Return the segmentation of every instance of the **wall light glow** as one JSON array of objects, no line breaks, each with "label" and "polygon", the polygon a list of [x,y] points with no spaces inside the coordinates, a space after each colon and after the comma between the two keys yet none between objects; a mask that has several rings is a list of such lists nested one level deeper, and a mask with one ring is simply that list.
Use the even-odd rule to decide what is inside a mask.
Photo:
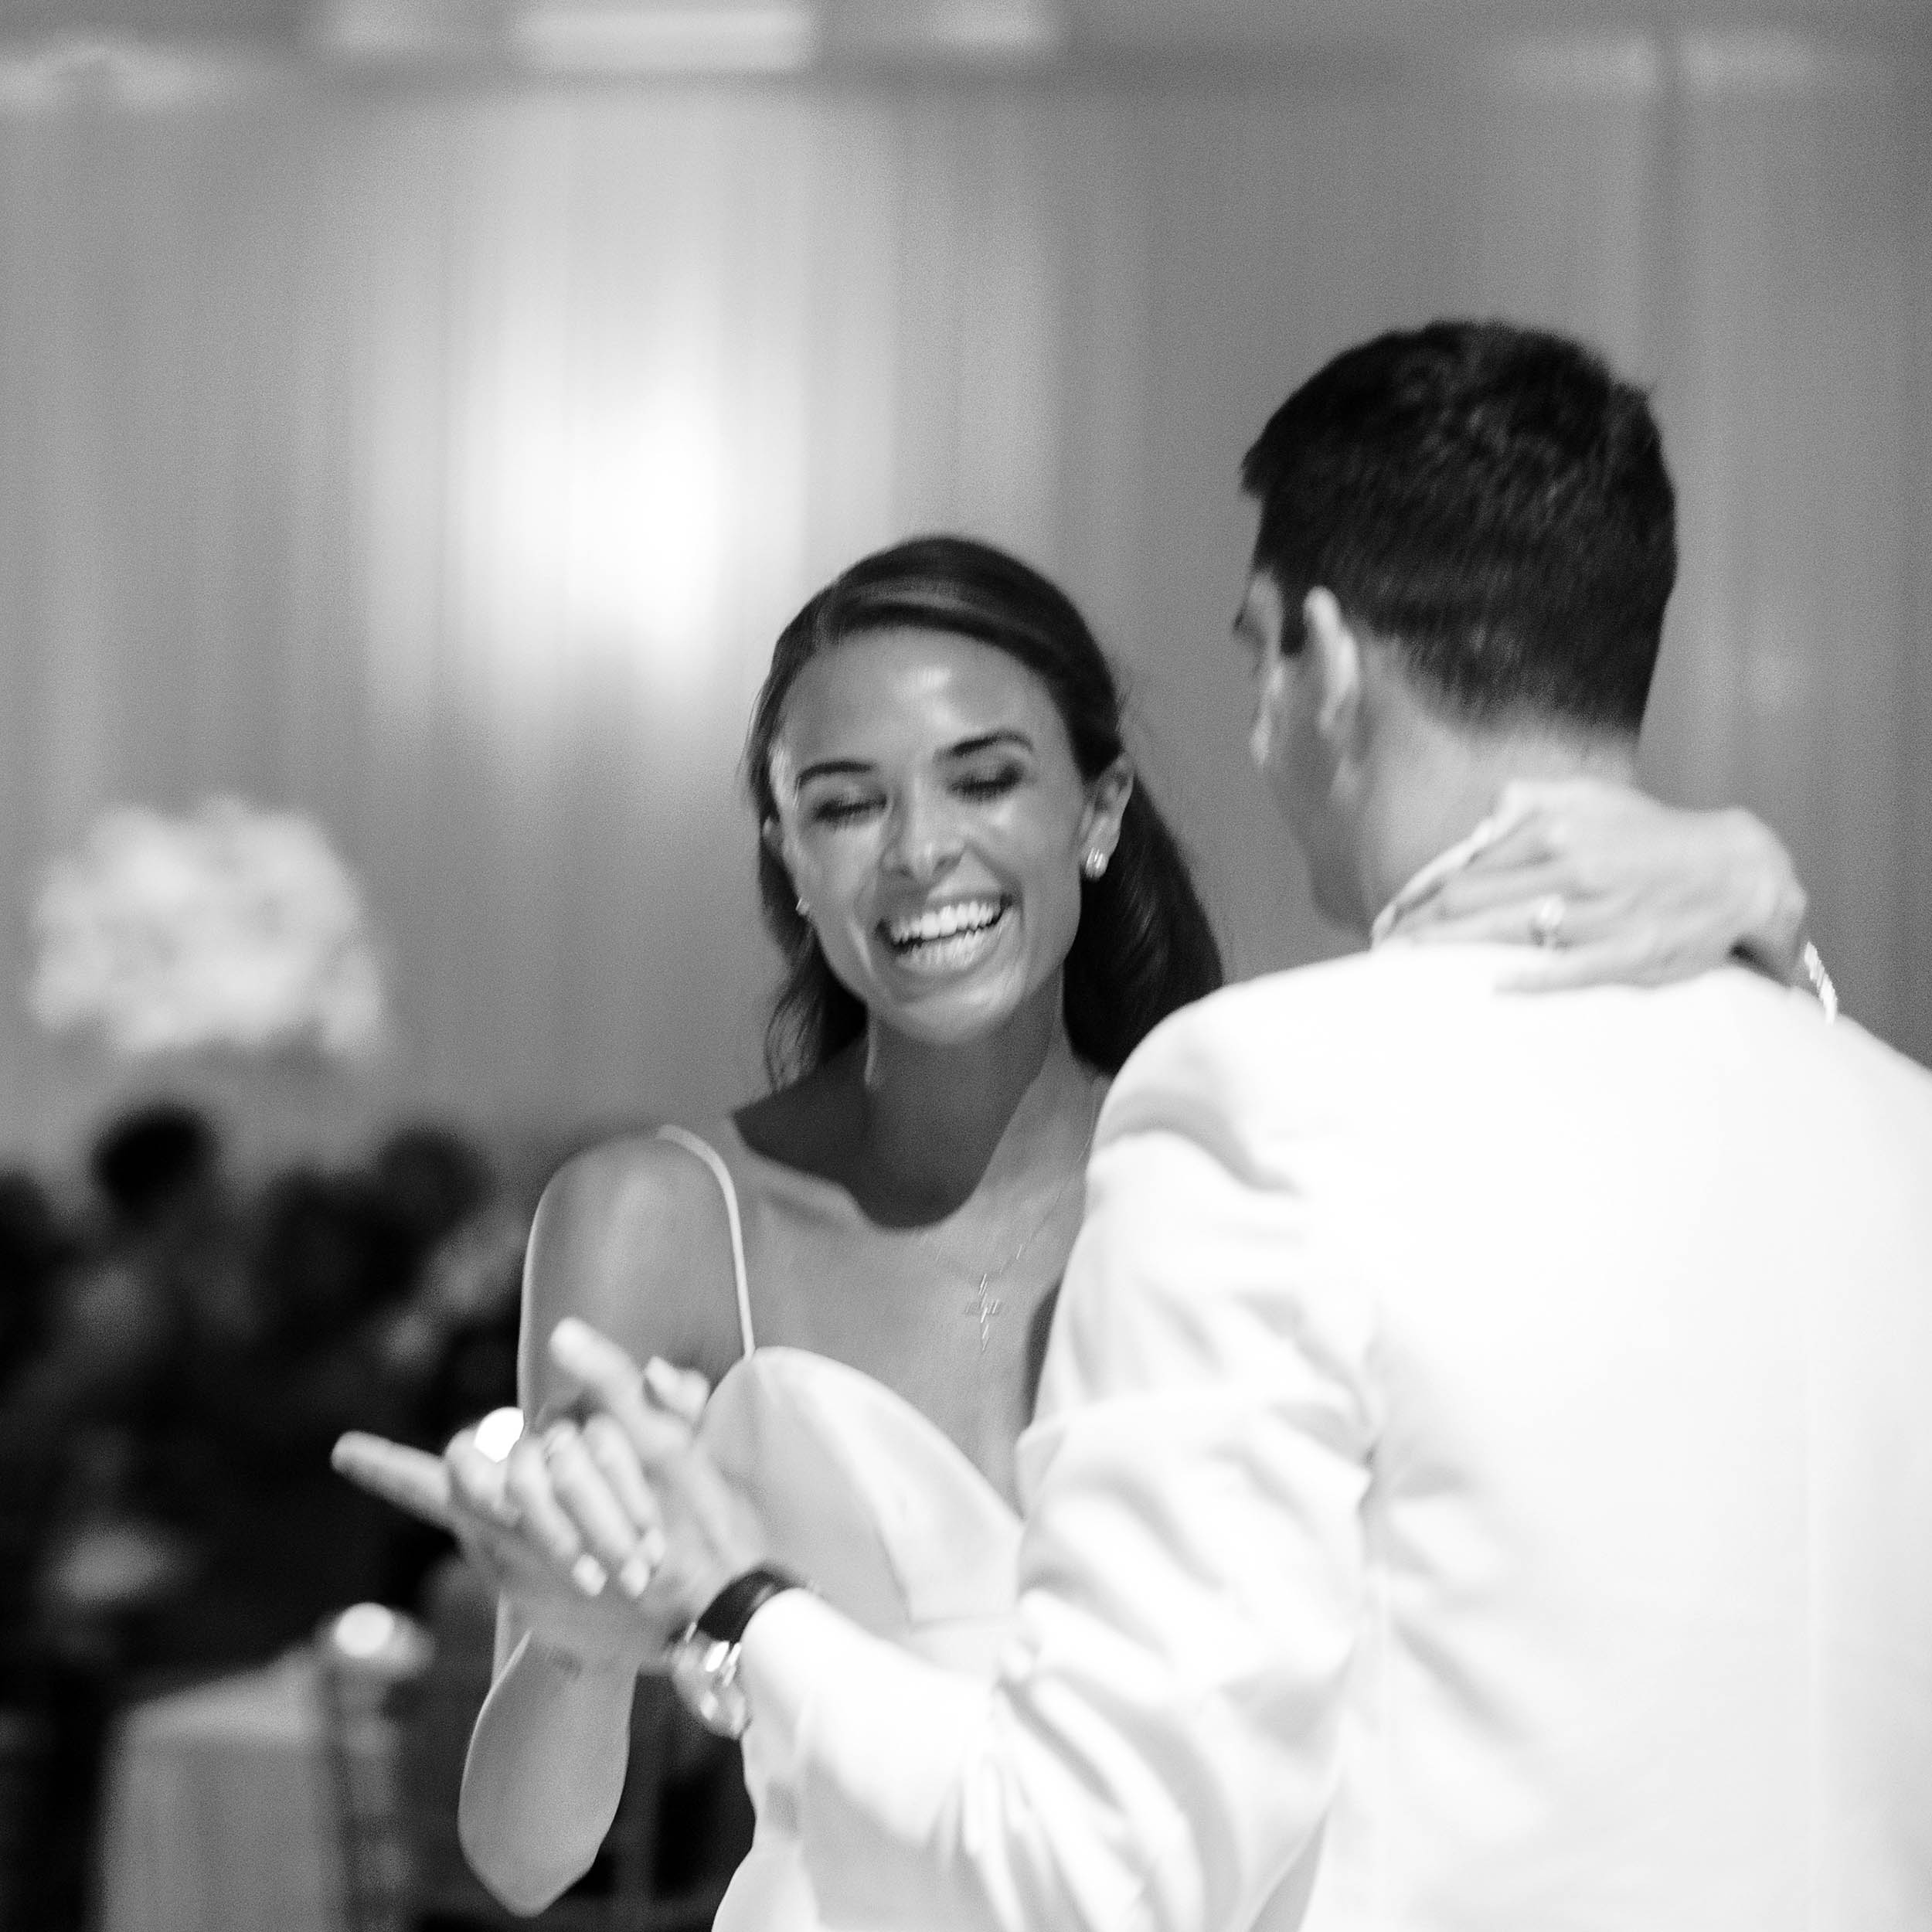
[{"label": "wall light glow", "polygon": [[518,382],[497,394],[492,462],[478,478],[478,514],[470,555],[475,607],[496,638],[501,699],[524,704],[557,698],[577,683],[572,666],[624,666],[641,672],[652,687],[681,689],[702,678],[721,607],[730,509],[726,430],[709,386],[687,377],[681,381],[604,383],[561,400],[539,383]]},{"label": "wall light glow", "polygon": [[724,559],[725,464],[721,431],[714,416],[689,389],[666,386],[635,412],[580,423],[571,452],[566,544],[567,594],[573,616],[594,630],[639,634],[655,643],[677,644],[703,626],[716,607]]}]

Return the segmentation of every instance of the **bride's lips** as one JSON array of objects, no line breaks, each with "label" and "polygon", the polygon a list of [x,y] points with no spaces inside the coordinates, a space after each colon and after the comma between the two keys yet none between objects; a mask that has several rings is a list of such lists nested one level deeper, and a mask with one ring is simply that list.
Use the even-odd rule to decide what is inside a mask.
[{"label": "bride's lips", "polygon": [[950,975],[975,965],[994,948],[1009,922],[1013,901],[1007,894],[987,894],[952,900],[881,920],[876,929],[896,964],[916,974]]}]

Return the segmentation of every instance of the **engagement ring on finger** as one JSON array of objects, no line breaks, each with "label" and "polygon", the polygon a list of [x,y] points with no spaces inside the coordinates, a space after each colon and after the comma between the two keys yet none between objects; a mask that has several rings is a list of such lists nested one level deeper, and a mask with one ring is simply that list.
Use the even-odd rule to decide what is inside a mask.
[{"label": "engagement ring on finger", "polygon": [[1538,901],[1531,913],[1529,933],[1533,942],[1539,947],[1549,947],[1558,945],[1566,910],[1565,900],[1559,894],[1549,894]]}]

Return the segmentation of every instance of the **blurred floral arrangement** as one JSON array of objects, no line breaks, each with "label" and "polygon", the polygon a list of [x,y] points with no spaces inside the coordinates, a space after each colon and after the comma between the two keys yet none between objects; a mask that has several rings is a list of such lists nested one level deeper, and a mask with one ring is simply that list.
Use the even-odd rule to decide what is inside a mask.
[{"label": "blurred floral arrangement", "polygon": [[131,1056],[226,1049],[250,1055],[314,1054],[338,1061],[370,1061],[381,1052],[388,1029],[381,962],[360,888],[318,825],[301,815],[259,810],[235,798],[215,798],[182,818],[139,808],[112,808],[97,819],[80,852],[46,869],[33,911],[37,955],[29,998],[38,1022],[54,1033],[97,1032],[112,1049]]}]

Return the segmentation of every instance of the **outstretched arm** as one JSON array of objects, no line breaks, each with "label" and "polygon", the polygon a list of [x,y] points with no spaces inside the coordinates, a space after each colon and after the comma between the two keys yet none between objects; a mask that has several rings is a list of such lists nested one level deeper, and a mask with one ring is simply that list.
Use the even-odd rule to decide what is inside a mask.
[{"label": "outstretched arm", "polygon": [[[546,1613],[551,1603],[506,1594],[498,1610],[497,1675],[477,1721],[465,1765],[459,1817],[461,1838],[472,1866],[498,1896],[518,1911],[539,1910],[588,1869],[607,1832],[621,1799],[628,1761],[629,1717],[637,1670],[662,1651],[668,1632],[645,1617],[619,1578],[594,1562],[575,1525],[556,1501],[556,1478],[587,1453],[585,1436],[558,1419],[569,1396],[542,1344],[560,1317],[589,1313],[638,1332],[638,1310],[617,1298],[651,1295],[675,1264],[696,1290],[706,1287],[709,1273],[662,1182],[674,1174],[675,1153],[655,1148],[638,1158],[600,1149],[567,1165],[547,1188],[534,1223],[526,1265],[519,1389],[532,1426],[510,1458],[506,1487],[512,1510],[551,1557],[555,1578],[570,1577],[578,1594],[573,1616]],[[675,1334],[661,1305],[653,1326],[659,1334]]]},{"label": "outstretched arm", "polygon": [[[337,1468],[379,1495],[452,1529],[499,1590],[496,1675],[471,1737],[458,1818],[463,1845],[472,1865],[498,1897],[519,1912],[536,1911],[577,1879],[594,1860],[618,1805],[628,1760],[628,1720],[636,1673],[661,1657],[669,1632],[634,1601],[643,1580],[600,1564],[557,1495],[603,1448],[614,1424],[563,1419],[561,1381],[540,1343],[563,1315],[587,1315],[630,1339],[679,1354],[702,1351],[703,1323],[682,1321],[679,1299],[715,1291],[719,1260],[710,1252],[713,1204],[672,1150],[634,1145],[600,1149],[570,1164],[552,1183],[536,1216],[526,1264],[519,1396],[531,1424],[501,1465],[482,1455],[466,1430],[440,1459],[364,1437],[338,1444]],[[634,1491],[624,1502],[648,1523],[650,1501]]]},{"label": "outstretched arm", "polygon": [[641,1630],[642,1620],[587,1553],[554,1501],[546,1440],[519,1444],[505,1464],[492,1460],[465,1430],[440,1457],[356,1431],[338,1440],[333,1459],[339,1472],[378,1495],[449,1530],[498,1594],[496,1676],[473,1739],[458,1823],[470,1861],[493,1891],[515,1910],[535,1912],[570,1883],[594,1859],[621,1791],[628,1743],[625,1724],[635,1674],[662,1645]]}]

